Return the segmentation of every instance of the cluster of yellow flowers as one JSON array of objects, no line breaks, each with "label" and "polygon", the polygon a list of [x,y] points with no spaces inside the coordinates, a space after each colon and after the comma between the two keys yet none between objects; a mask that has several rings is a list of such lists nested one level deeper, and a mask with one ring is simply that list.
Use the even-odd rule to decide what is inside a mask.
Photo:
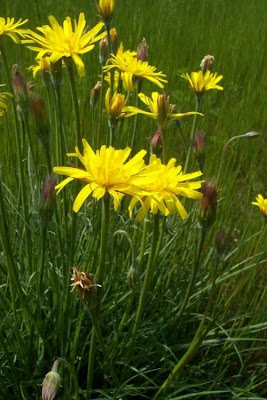
[{"label": "cluster of yellow flowers", "polygon": [[86,140],[83,139],[84,151],[82,155],[76,146],[75,153],[69,153],[68,156],[74,157],[78,157],[85,169],[73,167],[54,167],[54,173],[69,176],[55,187],[59,192],[65,185],[74,180],[85,182],[86,186],[81,190],[74,201],[73,210],[77,213],[90,194],[98,200],[108,194],[113,198],[115,211],[117,210],[124,195],[128,195],[132,197],[129,207],[129,212],[131,217],[135,203],[140,202],[141,207],[137,215],[137,220],[142,220],[150,209],[154,215],[159,211],[166,216],[178,212],[182,218],[186,218],[187,214],[183,206],[177,197],[179,195],[195,199],[200,199],[203,195],[197,191],[201,186],[202,181],[188,182],[202,175],[202,172],[198,171],[190,174],[182,174],[182,166],[175,166],[176,160],[172,159],[165,165],[161,163],[161,160],[154,155],[151,156],[148,165],[145,164],[144,158],[146,151],[142,150],[127,162],[131,150],[128,146],[125,150],[116,150],[112,147],[101,146],[101,149],[94,152]]}]

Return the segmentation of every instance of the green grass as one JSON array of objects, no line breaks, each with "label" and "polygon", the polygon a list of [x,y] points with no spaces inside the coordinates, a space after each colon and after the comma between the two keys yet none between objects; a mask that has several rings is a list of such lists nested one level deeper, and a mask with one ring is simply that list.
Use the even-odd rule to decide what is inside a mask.
[{"label": "green grass", "polygon": [[[125,48],[134,50],[145,36],[149,47],[149,63],[167,74],[166,92],[179,111],[183,112],[195,109],[194,96],[179,74],[196,70],[205,54],[215,55],[214,70],[223,75],[223,92],[211,91],[204,95],[203,110],[205,118],[198,119],[197,129],[206,134],[206,161],[203,179],[210,181],[216,178],[223,147],[232,136],[255,131],[263,133],[255,139],[239,139],[230,144],[225,157],[219,187],[216,221],[207,235],[194,287],[185,310],[179,318],[179,312],[191,275],[197,234],[197,204],[192,201],[186,201],[186,208],[190,211],[188,219],[183,221],[177,216],[168,218],[161,248],[158,255],[133,353],[127,358],[127,352],[144,276],[136,274],[130,280],[129,273],[139,259],[143,225],[128,218],[126,200],[117,215],[112,209],[111,215],[100,321],[105,345],[119,377],[120,386],[115,388],[101,349],[97,346],[94,370],[92,399],[151,399],[190,346],[204,313],[210,292],[214,269],[216,273],[216,290],[206,320],[206,335],[199,349],[160,398],[165,399],[263,399],[265,395],[266,307],[266,230],[261,212],[250,204],[259,192],[266,198],[266,75],[264,71],[266,32],[264,21],[265,1],[191,0],[118,0],[113,23]],[[39,214],[40,194],[47,169],[42,147],[31,132],[38,174],[34,173],[26,137],[22,165],[26,180],[26,217],[22,208],[12,109],[9,101],[9,112],[0,119],[1,139],[0,171],[2,182],[2,205],[0,241],[0,398],[40,399],[39,385],[57,357],[63,357],[69,364],[70,369],[61,364],[62,386],[56,399],[86,399],[87,373],[92,324],[89,315],[75,294],[69,292],[72,265],[71,242],[75,249],[74,263],[80,270],[95,273],[99,262],[100,205],[90,200],[78,215],[76,239],[72,233],[74,186],[68,185],[57,198],[58,221],[55,214],[48,228],[45,258],[42,260],[41,226]],[[91,28],[99,21],[93,0],[46,2],[28,0],[23,2],[6,0],[0,7],[0,16],[30,19],[26,27],[34,28],[48,22],[47,16],[53,14],[60,22],[68,15],[75,19],[82,10]],[[84,55],[87,75],[82,79],[76,78],[81,116],[82,136],[90,142],[95,132],[89,100],[91,89],[99,79],[98,49]],[[181,131],[175,126],[168,131],[168,154],[184,164],[188,147],[192,118],[181,120]],[[75,122],[66,69],[62,89],[64,127],[68,142],[68,151],[73,151],[75,144]],[[10,67],[16,63],[20,65],[28,82],[33,79],[27,68],[34,63],[35,54],[22,45],[15,45],[8,37],[5,46]],[[149,139],[156,130],[154,122],[139,116],[135,152],[143,148],[149,151]],[[124,121],[119,135],[115,136],[115,147],[122,148],[129,145],[133,126],[133,118]],[[221,229],[229,235],[224,258],[219,261],[214,254],[214,238]],[[148,225],[148,237],[145,249],[144,271],[148,261],[153,226],[151,221]],[[158,88],[145,82],[142,89],[147,95]],[[107,119],[104,113],[101,143],[108,132]],[[44,283],[40,291],[39,283],[41,266],[44,265]],[[38,76],[38,90],[46,100],[46,93]],[[5,82],[2,61],[0,56],[0,83]],[[77,394],[72,376],[77,376],[80,390]],[[27,256],[27,234],[30,245],[30,270]],[[125,326],[120,331],[120,324],[126,309]],[[194,171],[197,167],[192,159],[189,171]],[[55,120],[51,127],[55,136]]]}]

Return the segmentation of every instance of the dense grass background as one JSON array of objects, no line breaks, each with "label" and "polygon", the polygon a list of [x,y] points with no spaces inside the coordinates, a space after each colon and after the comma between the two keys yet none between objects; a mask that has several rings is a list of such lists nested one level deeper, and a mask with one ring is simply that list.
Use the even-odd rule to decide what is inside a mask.
[{"label": "dense grass background", "polygon": [[[149,44],[149,62],[168,75],[166,91],[181,112],[194,109],[194,95],[178,75],[198,69],[201,60],[206,53],[215,55],[215,71],[223,75],[224,92],[211,91],[205,95],[203,107],[204,118],[199,120],[197,128],[206,133],[207,153],[204,179],[215,179],[223,146],[231,136],[252,131],[263,132],[262,136],[252,139],[240,139],[230,144],[226,157],[219,187],[219,202],[216,222],[208,236],[195,289],[182,320],[176,317],[188,283],[192,261],[195,230],[195,208],[191,213],[188,220],[168,219],[166,235],[156,268],[157,286],[151,294],[134,356],[131,360],[125,360],[125,347],[130,339],[128,329],[118,333],[118,327],[131,291],[127,283],[127,275],[131,262],[128,241],[120,235],[111,236],[108,255],[109,285],[104,297],[102,320],[103,335],[118,371],[125,370],[120,377],[122,386],[117,393],[112,392],[109,379],[104,375],[106,366],[101,352],[97,352],[94,398],[103,399],[151,398],[188,347],[203,313],[210,284],[210,269],[213,262],[212,247],[216,233],[222,228],[231,233],[228,249],[219,270],[217,297],[210,315],[210,329],[201,349],[163,398],[174,399],[194,398],[199,399],[264,399],[264,384],[266,329],[266,237],[262,231],[264,221],[258,210],[250,204],[259,192],[266,196],[266,149],[267,107],[265,62],[266,24],[264,24],[265,1],[233,0],[189,0],[118,0],[113,23],[126,49],[135,49],[144,36]],[[11,112],[6,119],[0,120],[1,144],[0,164],[13,254],[19,271],[18,280],[27,298],[16,296],[17,316],[13,311],[7,272],[7,263],[2,250],[0,254],[1,324],[0,328],[1,364],[0,398],[40,398],[40,390],[37,386],[51,367],[55,358],[60,356],[69,361],[78,377],[81,398],[85,398],[87,361],[90,339],[91,322],[74,295],[69,296],[69,266],[68,261],[70,221],[66,220],[63,246],[64,254],[59,250],[54,221],[49,232],[49,244],[46,264],[44,297],[40,300],[34,284],[40,261],[40,245],[38,207],[41,182],[33,182],[29,187],[29,222],[32,233],[32,263],[37,267],[30,274],[24,258],[25,246],[22,216],[17,208],[17,191],[16,170],[10,162],[15,150],[12,144],[14,137]],[[13,1],[7,0],[0,3],[0,16],[30,19],[27,26],[33,29],[47,22],[47,16],[53,14],[60,22],[68,15],[75,19],[82,10],[91,28],[99,19],[93,1]],[[79,268],[94,272],[98,257],[97,214],[90,209],[79,216],[76,263]],[[97,45],[95,50],[84,56],[87,74],[85,78],[77,80],[82,118],[82,136],[91,141],[92,117],[89,101],[91,89],[99,78],[98,50]],[[192,121],[189,117],[181,123],[183,133],[175,127],[169,131],[170,155],[175,157],[183,166]],[[35,54],[21,45],[16,45],[7,38],[6,45],[10,66],[19,63],[28,81],[32,79],[27,67],[34,63]],[[120,229],[125,230],[133,240],[136,256],[139,252],[141,225],[128,220],[125,212],[118,217],[113,215],[111,234]],[[66,75],[62,88],[65,126],[71,152],[74,145],[74,119]],[[144,148],[149,149],[149,139],[155,131],[154,123],[140,116],[138,123],[138,139],[135,151]],[[125,121],[120,137],[115,138],[115,146],[128,146],[133,120]],[[64,370],[63,388],[57,398],[72,399],[74,391],[68,371]],[[42,317],[34,324],[27,312],[27,304],[31,310],[42,301]],[[40,176],[45,177],[46,167],[40,150]],[[147,95],[157,88],[145,82],[142,89]],[[46,95],[39,80],[39,91]],[[66,194],[71,197],[71,188],[66,188]],[[134,305],[129,314],[130,319],[134,311]],[[108,128],[103,126],[103,137]],[[1,83],[5,81],[1,70]],[[193,161],[190,169],[196,170]]]}]

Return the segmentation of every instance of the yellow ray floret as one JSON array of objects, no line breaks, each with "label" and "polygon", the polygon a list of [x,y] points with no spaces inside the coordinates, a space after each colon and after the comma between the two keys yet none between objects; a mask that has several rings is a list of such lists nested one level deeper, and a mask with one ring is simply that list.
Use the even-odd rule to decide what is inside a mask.
[{"label": "yellow ray floret", "polygon": [[267,199],[263,199],[265,198],[260,194],[258,194],[258,196],[256,198],[256,202],[252,202],[251,204],[258,206],[260,210],[266,218],[267,216]]},{"label": "yellow ray floret", "polygon": [[[6,112],[8,108],[6,102],[7,97],[12,97],[12,94],[8,92],[3,92],[1,93],[0,91],[0,116],[1,116]],[[0,84],[0,87],[5,86],[5,84]]]},{"label": "yellow ray floret", "polygon": [[223,90],[223,87],[216,84],[223,78],[222,74],[217,76],[217,73],[211,73],[209,69],[203,74],[203,70],[199,70],[201,71],[191,73],[190,77],[188,73],[180,75],[183,79],[187,80],[191,88],[197,93],[203,93],[207,91],[212,89]]},{"label": "yellow ray floret", "polygon": [[95,47],[94,43],[98,41],[105,36],[105,32],[99,34],[104,24],[100,21],[93,29],[85,31],[86,23],[84,13],[80,13],[78,21],[74,20],[74,30],[70,17],[67,17],[64,21],[61,27],[53,15],[48,18],[51,26],[45,25],[36,29],[42,34],[40,34],[29,30],[25,36],[29,39],[23,41],[23,43],[30,44],[35,44],[35,46],[30,45],[28,48],[39,53],[36,57],[41,58],[46,55],[50,56],[50,62],[55,63],[60,59],[64,57],[68,58],[72,58],[76,66],[79,76],[85,76],[85,67],[80,55],[81,55],[90,51]]},{"label": "yellow ray floret", "polygon": [[25,20],[19,19],[16,23],[14,18],[9,18],[9,17],[6,19],[2,17],[0,17],[0,39],[1,41],[1,36],[7,35],[8,36],[16,43],[20,43],[20,39],[19,36],[24,37],[24,33],[28,32],[27,31],[27,30],[19,28],[19,27],[24,24],[29,20],[27,19]]},{"label": "yellow ray floret", "polygon": [[126,161],[130,154],[131,150],[128,146],[125,150],[116,150],[112,147],[101,146],[101,149],[94,152],[86,140],[83,138],[83,143],[84,151],[83,156],[76,146],[75,153],[69,153],[68,156],[78,157],[86,169],[81,169],[74,167],[55,167],[54,172],[61,175],[66,175],[69,177],[56,186],[58,192],[67,184],[73,180],[78,180],[86,183],[86,186],[80,191],[73,204],[73,210],[77,213],[90,194],[98,200],[107,193],[113,198],[115,211],[118,209],[122,197],[126,194],[133,195],[138,193],[138,189],[133,185],[132,181],[133,177],[143,169],[145,165],[143,158],[147,151],[142,150],[129,161]]}]

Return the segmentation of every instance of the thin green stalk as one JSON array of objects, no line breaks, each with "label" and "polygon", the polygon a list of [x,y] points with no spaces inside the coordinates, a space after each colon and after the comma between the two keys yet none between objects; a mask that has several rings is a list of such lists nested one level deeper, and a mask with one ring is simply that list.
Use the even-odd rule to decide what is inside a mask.
[{"label": "thin green stalk", "polygon": [[[94,279],[98,284],[102,285],[105,274],[105,267],[107,248],[108,235],[110,214],[110,197],[107,193],[102,200],[101,228],[100,251],[100,259],[98,267]],[[95,355],[96,349],[96,338],[97,334],[94,327],[93,327],[92,331],[90,347],[88,367],[87,380],[87,398],[89,399],[91,394],[93,378],[94,364]],[[101,305],[101,294],[100,294],[97,308],[97,312],[100,313]]]},{"label": "thin green stalk", "polygon": [[203,247],[205,240],[207,231],[203,229],[201,229],[200,234],[198,246],[195,259],[193,265],[192,273],[191,276],[190,281],[188,285],[187,290],[180,308],[178,315],[178,317],[181,317],[185,309],[193,287],[198,269],[199,265],[200,258],[202,253]]},{"label": "thin green stalk", "polygon": [[104,77],[104,73],[103,66],[101,66],[101,86],[100,91],[99,108],[99,113],[98,124],[97,135],[97,139],[96,144],[97,142],[97,148],[101,147],[100,146],[101,140],[100,141],[101,135],[102,123],[102,119],[103,95],[103,91]]},{"label": "thin green stalk", "polygon": [[65,140],[63,128],[63,120],[62,105],[61,90],[60,85],[57,85],[53,88],[55,88],[56,108],[56,114],[57,124],[56,137],[57,157],[57,161],[58,165],[64,165],[64,157],[65,153],[64,148]]},{"label": "thin green stalk", "polygon": [[[106,23],[105,26],[107,33],[108,43],[109,49],[109,53],[111,56],[112,46],[110,32],[110,24],[108,23]],[[113,94],[114,84],[114,69],[111,69],[110,72],[110,96],[112,99]]]},{"label": "thin green stalk", "polygon": [[46,247],[47,239],[47,226],[46,224],[41,227],[41,257],[39,273],[38,288],[37,295],[41,302],[42,302],[43,298],[43,291],[44,293],[43,286],[43,280],[45,264]]},{"label": "thin green stalk", "polygon": [[137,311],[133,327],[131,338],[131,342],[130,342],[127,354],[127,360],[130,360],[134,347],[141,320],[145,303],[147,299],[147,296],[153,275],[154,269],[155,257],[155,253],[158,239],[159,227],[159,216],[157,213],[154,217],[153,226],[153,233],[152,242],[146,273],[144,283],[141,292]]},{"label": "thin green stalk", "polygon": [[[132,149],[134,148],[136,132],[137,129],[138,115],[137,113],[134,118],[134,125],[132,137],[131,143],[131,147]],[[142,80],[140,79],[138,79],[137,82],[136,100],[136,107],[139,108],[140,102],[140,100],[138,94],[140,93],[142,84]]]},{"label": "thin green stalk", "polygon": [[78,380],[75,373],[73,368],[65,359],[60,357],[55,361],[62,362],[66,365],[66,366],[70,372],[72,378],[74,383],[75,391],[75,400],[79,400],[80,398],[80,390]]},{"label": "thin green stalk", "polygon": [[167,150],[166,137],[166,129],[163,129],[160,125],[159,127],[161,135],[162,143],[162,155],[163,163],[166,164],[167,164],[167,160],[168,160],[167,156],[168,152],[167,153],[168,148]]},{"label": "thin green stalk", "polygon": [[66,58],[65,56],[65,61],[67,66],[69,78],[70,87],[72,99],[74,110],[76,126],[76,144],[78,147],[81,143],[81,139],[82,139],[81,135],[80,116],[79,108],[77,91],[75,82],[74,73],[74,64],[72,59],[70,58]]},{"label": "thin green stalk", "polygon": [[110,124],[109,125],[109,134],[110,132],[109,141],[109,145],[112,146],[114,137],[115,129],[116,129],[114,125]]},{"label": "thin green stalk", "polygon": [[[191,156],[194,137],[196,128],[197,114],[194,115],[193,123],[190,136],[190,142],[189,146],[185,163],[184,168],[184,173],[186,173],[188,168]],[[202,99],[202,95],[200,95],[196,94],[196,112],[200,112],[201,111]]]},{"label": "thin green stalk", "polygon": [[24,112],[22,113],[23,117],[24,125],[26,132],[27,138],[28,136],[28,140],[30,151],[31,157],[32,159],[34,172],[37,177],[37,168],[34,154],[34,150],[32,140],[29,124],[29,117],[28,113]]}]

